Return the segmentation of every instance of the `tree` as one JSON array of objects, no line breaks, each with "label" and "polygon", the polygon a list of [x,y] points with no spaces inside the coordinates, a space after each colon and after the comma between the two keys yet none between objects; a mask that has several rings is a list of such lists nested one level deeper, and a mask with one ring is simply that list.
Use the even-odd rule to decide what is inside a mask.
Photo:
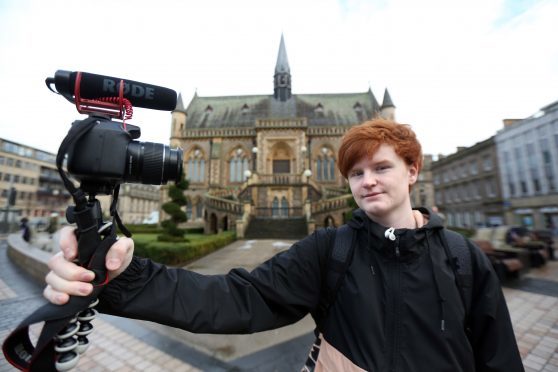
[{"label": "tree", "polygon": [[186,240],[184,237],[185,231],[177,226],[180,224],[187,221],[187,215],[181,208],[187,204],[187,199],[183,192],[188,189],[189,184],[183,175],[181,180],[174,185],[170,185],[168,189],[168,194],[170,201],[163,204],[162,208],[165,213],[171,217],[169,219],[162,221],[161,224],[165,232],[157,237],[159,241],[169,241],[178,242]]}]

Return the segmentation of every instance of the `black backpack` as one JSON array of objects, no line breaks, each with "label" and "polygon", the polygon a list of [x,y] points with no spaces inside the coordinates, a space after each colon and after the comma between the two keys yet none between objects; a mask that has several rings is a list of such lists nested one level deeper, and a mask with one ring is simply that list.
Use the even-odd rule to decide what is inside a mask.
[{"label": "black backpack", "polygon": [[[331,246],[331,240],[327,237],[328,229],[322,229],[318,231],[319,241],[329,244],[324,293],[325,299],[319,306],[314,315],[317,325],[315,332],[316,338],[302,371],[313,371],[319,352],[321,341],[319,337],[321,322],[326,316],[330,306],[334,303],[337,293],[342,284],[346,271],[351,263],[355,247],[356,234],[354,229],[345,224],[336,229],[334,242]],[[446,248],[446,255],[454,273],[455,279],[465,311],[466,324],[470,310],[472,294],[472,254],[465,238],[460,234],[450,230],[444,229],[444,234],[440,235],[444,241],[444,248],[449,247],[449,252]],[[467,332],[469,331],[465,325]]]}]

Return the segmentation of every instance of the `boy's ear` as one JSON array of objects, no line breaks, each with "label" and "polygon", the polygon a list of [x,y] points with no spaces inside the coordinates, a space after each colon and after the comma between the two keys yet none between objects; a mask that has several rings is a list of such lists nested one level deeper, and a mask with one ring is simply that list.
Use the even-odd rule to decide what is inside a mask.
[{"label": "boy's ear", "polygon": [[411,185],[415,184],[418,178],[418,174],[419,174],[417,165],[415,164],[409,166],[409,184]]}]

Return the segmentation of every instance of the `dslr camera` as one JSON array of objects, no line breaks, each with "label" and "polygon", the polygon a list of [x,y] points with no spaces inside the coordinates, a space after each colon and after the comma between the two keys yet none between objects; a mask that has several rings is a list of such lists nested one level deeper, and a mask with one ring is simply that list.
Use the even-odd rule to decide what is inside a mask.
[{"label": "dslr camera", "polygon": [[[92,194],[111,194],[115,187],[122,183],[136,183],[158,185],[165,184],[169,181],[180,181],[183,169],[182,149],[172,149],[165,144],[137,141],[141,134],[138,126],[128,124],[124,121],[131,118],[133,106],[162,110],[174,110],[176,105],[176,92],[168,88],[105,76],[87,73],[58,70],[54,76],[46,79],[47,86],[50,90],[63,96],[75,105],[80,113],[88,114],[95,121],[86,129],[80,128],[85,120],[74,121],[69,133],[76,133],[67,149],[67,171],[81,183],[80,187],[84,192]],[[122,122],[112,120],[112,118],[123,119]]]}]

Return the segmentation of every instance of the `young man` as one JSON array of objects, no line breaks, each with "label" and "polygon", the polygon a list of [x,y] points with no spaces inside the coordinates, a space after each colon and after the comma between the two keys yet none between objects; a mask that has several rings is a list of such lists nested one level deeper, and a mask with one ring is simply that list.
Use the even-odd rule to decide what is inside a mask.
[{"label": "young man", "polygon": [[[339,150],[338,164],[342,175],[348,179],[353,196],[359,207],[349,225],[356,234],[355,249],[341,286],[319,325],[321,344],[315,365],[315,371],[523,371],[507,307],[497,277],[485,255],[469,241],[473,278],[471,309],[465,309],[448,256],[448,249],[441,220],[426,209],[412,210],[409,193],[422,167],[421,146],[409,126],[377,119],[351,128],[344,137]],[[112,280],[101,294],[98,310],[111,314],[154,321],[196,332],[209,333],[250,333],[280,327],[297,321],[309,313],[316,316],[325,296],[327,269],[334,230],[312,234],[250,272],[238,268],[222,276],[205,276],[181,269],[168,268],[145,259],[132,257],[133,240],[122,238],[112,247],[107,257],[107,264]],[[70,230],[66,230],[61,241],[62,253],[51,258],[45,297],[54,303],[66,303],[69,295],[82,295],[91,292],[92,273],[69,262],[76,256],[76,240]]]}]

